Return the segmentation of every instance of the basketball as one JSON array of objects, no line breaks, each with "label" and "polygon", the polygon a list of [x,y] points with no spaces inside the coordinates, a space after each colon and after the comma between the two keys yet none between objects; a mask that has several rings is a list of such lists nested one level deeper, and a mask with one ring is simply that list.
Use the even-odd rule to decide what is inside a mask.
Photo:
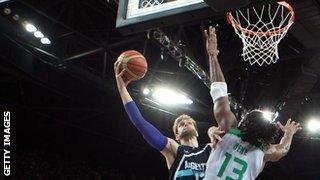
[{"label": "basketball", "polygon": [[138,80],[144,77],[147,71],[147,63],[145,58],[140,52],[133,50],[128,50],[124,52],[117,58],[121,61],[120,69],[125,69],[123,76],[123,77],[125,81],[133,81]]}]

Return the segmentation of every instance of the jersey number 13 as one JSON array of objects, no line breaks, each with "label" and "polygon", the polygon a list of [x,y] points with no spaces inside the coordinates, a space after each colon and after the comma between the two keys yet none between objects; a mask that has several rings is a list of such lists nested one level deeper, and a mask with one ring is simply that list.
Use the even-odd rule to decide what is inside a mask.
[{"label": "jersey number 13", "polygon": [[[221,166],[219,171],[217,175],[218,177],[222,177],[225,171],[231,160],[232,158],[233,160],[233,162],[241,165],[241,169],[233,168],[232,172],[238,175],[238,176],[237,180],[242,180],[243,178],[243,176],[247,169],[247,162],[237,157],[232,157],[232,155],[231,154],[226,152],[225,155],[225,160],[223,162],[222,166]],[[228,176],[224,179],[227,180],[235,180],[229,176]],[[233,164],[232,162],[231,164]]]}]

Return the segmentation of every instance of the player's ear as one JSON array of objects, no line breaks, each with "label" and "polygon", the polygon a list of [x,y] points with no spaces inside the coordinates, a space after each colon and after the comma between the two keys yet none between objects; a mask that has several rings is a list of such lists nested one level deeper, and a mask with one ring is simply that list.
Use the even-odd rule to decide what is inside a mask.
[{"label": "player's ear", "polygon": [[179,134],[175,133],[175,137],[176,141],[180,142],[178,141],[180,141],[180,138]]}]

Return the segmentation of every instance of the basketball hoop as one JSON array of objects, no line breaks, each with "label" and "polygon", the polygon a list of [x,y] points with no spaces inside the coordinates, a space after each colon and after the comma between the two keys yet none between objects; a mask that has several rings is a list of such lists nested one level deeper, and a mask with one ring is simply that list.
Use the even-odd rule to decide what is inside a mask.
[{"label": "basketball hoop", "polygon": [[239,10],[232,12],[227,12],[227,19],[229,23],[233,26],[236,33],[242,40],[243,44],[243,50],[242,55],[245,61],[249,61],[251,65],[256,63],[261,66],[266,63],[267,64],[276,63],[279,58],[278,51],[278,45],[281,40],[286,34],[293,23],[295,18],[295,14],[293,9],[286,1],[281,1],[276,4],[272,4],[264,5],[261,7],[251,7],[244,10]]}]

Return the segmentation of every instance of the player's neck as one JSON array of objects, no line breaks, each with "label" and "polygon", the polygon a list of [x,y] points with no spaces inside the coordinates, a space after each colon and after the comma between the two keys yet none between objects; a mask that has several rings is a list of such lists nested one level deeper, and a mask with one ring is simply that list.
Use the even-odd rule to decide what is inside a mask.
[{"label": "player's neck", "polygon": [[198,147],[198,144],[197,137],[194,136],[189,138],[184,138],[180,140],[180,144],[183,145],[193,147]]}]

